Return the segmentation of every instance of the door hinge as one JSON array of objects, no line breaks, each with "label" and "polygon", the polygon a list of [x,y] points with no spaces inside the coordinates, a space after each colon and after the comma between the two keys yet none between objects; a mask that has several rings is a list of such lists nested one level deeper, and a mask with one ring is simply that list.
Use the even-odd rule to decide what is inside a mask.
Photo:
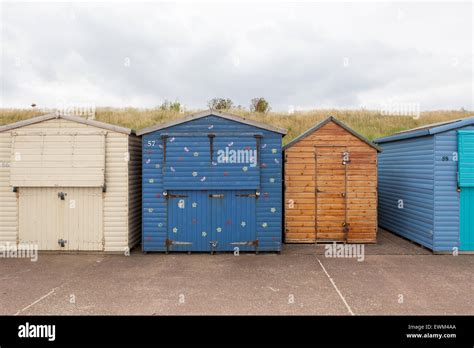
[{"label": "door hinge", "polygon": [[260,195],[260,193],[258,192],[251,194],[236,194],[236,197],[243,197],[254,198],[258,198]]},{"label": "door hinge", "polygon": [[168,248],[172,246],[173,245],[192,245],[192,242],[176,241],[174,241],[170,239],[166,239],[165,242],[165,246]]},{"label": "door hinge", "polygon": [[248,241],[234,242],[229,243],[232,245],[243,245],[256,246],[256,248],[259,244],[259,241],[257,240],[252,240]]},{"label": "door hinge", "polygon": [[172,194],[167,194],[166,197],[167,199],[174,198],[187,198],[188,196],[188,195]]}]

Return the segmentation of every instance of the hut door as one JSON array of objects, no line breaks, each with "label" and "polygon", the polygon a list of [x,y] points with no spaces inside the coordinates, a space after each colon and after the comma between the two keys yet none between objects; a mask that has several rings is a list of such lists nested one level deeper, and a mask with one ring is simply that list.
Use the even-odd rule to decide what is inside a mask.
[{"label": "hut door", "polygon": [[458,167],[458,176],[459,182],[458,184],[461,190],[460,195],[460,250],[466,251],[470,251],[474,250],[474,168],[474,131],[466,130],[458,130],[458,150],[459,154]]},{"label": "hut door", "polygon": [[103,208],[102,189],[98,187],[88,188],[66,187],[20,187],[19,192],[19,244],[36,244],[39,250],[92,250],[103,250],[103,243],[102,220]]},{"label": "hut door", "polygon": [[316,171],[315,175],[316,181],[316,224],[316,241],[347,241],[349,226],[347,220],[347,166],[350,160],[349,155],[345,147],[335,146],[318,146],[316,149]]},{"label": "hut door", "polygon": [[220,191],[210,191],[209,196],[211,200],[212,212],[212,233],[214,244],[211,251],[256,251],[258,246],[256,239],[256,190],[222,190]]},{"label": "hut door", "polygon": [[211,228],[210,202],[208,198],[207,191],[195,190],[169,190],[167,197],[168,231],[166,244],[167,250],[180,251],[209,251],[209,242],[212,241]]}]

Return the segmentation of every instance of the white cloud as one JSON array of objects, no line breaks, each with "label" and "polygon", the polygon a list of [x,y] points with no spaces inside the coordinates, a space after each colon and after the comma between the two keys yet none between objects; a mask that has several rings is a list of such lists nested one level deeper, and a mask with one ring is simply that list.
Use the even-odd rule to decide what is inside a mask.
[{"label": "white cloud", "polygon": [[378,105],[391,98],[420,103],[422,109],[472,108],[472,5],[468,3],[277,3],[235,3],[229,4],[194,2],[190,3],[127,3],[105,4],[83,3],[3,3],[2,20],[2,107],[25,107],[34,102],[44,107],[66,102],[91,102],[101,106],[157,106],[164,99],[178,99],[190,107],[204,108],[207,100],[215,96],[230,97],[235,103],[247,106],[251,98],[262,95],[269,100],[274,110],[287,110],[290,104],[306,108],[325,107],[357,107],[361,105]]}]

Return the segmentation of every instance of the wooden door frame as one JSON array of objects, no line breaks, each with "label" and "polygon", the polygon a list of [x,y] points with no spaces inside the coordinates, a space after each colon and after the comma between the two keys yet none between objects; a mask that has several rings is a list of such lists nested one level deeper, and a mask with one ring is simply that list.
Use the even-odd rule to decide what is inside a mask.
[{"label": "wooden door frame", "polygon": [[[314,172],[315,182],[314,195],[315,199],[314,212],[315,218],[314,225],[315,223],[314,240],[314,244],[318,244],[318,237],[317,239],[318,231],[318,222],[317,224],[318,216],[318,171],[317,167],[318,161],[318,153],[317,148],[340,148],[347,152],[347,145],[314,145],[314,159],[315,167]],[[347,164],[344,167],[345,174],[344,172],[344,189],[345,197],[344,195],[345,213],[344,220],[347,224],[347,211],[348,207],[347,198]],[[346,232],[345,238],[345,242],[347,242],[348,236],[348,232]]]}]

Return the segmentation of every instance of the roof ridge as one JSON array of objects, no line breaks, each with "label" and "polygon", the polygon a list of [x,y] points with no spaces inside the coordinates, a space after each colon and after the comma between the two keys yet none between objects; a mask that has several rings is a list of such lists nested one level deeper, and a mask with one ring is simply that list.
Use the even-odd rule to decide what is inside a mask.
[{"label": "roof ridge", "polygon": [[315,125],[315,126],[311,127],[295,138],[284,146],[283,145],[283,150],[285,150],[314,132],[323,126],[330,122],[333,122],[344,129],[351,134],[368,145],[374,148],[381,153],[382,149],[379,146],[351,128],[347,125],[335,117],[331,115],[325,119]]},{"label": "roof ridge", "polygon": [[209,116],[214,116],[219,117],[233,121],[250,125],[259,128],[267,130],[285,135],[287,132],[287,130],[282,128],[266,124],[262,122],[257,121],[233,114],[217,110],[209,109],[187,115],[181,118],[163,123],[144,128],[137,131],[137,135],[141,135],[164,129],[198,119]]},{"label": "roof ridge", "polygon": [[67,115],[56,113],[49,113],[37,116],[22,120],[12,123],[0,126],[0,132],[14,129],[54,119],[63,119],[96,127],[110,130],[121,133],[130,134],[135,134],[134,130],[129,128],[107,123],[101,121],[86,119],[79,116]]}]

